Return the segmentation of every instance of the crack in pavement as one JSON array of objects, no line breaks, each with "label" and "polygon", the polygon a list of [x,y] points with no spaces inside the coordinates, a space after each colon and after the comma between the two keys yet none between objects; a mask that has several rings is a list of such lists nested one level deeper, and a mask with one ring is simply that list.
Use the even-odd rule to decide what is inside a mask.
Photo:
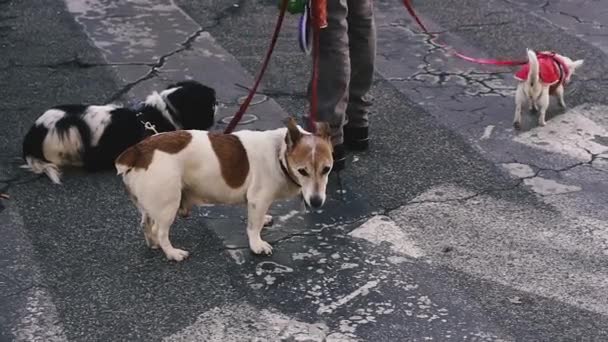
[{"label": "crack in pavement", "polygon": [[[424,88],[434,88],[437,86],[442,86],[451,85],[450,82],[454,82],[460,89],[460,93],[451,95],[452,100],[460,102],[460,100],[456,98],[458,95],[468,97],[499,96],[505,98],[511,96],[515,89],[515,87],[502,86],[503,79],[500,75],[510,74],[510,71],[503,71],[487,72],[474,69],[470,69],[466,71],[446,71],[442,69],[433,68],[431,58],[437,57],[433,54],[440,50],[444,56],[449,54],[449,51],[442,45],[435,42],[436,36],[432,34],[420,33],[414,33],[414,35],[423,36],[423,43],[428,47],[421,59],[423,63],[420,68],[421,70],[408,77],[388,77],[388,81],[398,81],[402,82],[413,81],[422,83],[426,83],[430,82],[434,87],[425,86]],[[379,54],[388,60],[392,59],[387,54]],[[414,86],[413,89],[420,94],[418,87]]]},{"label": "crack in pavement", "polygon": [[67,60],[54,63],[40,64],[17,64],[10,60],[9,61],[9,65],[0,69],[1,70],[7,70],[13,68],[38,68],[61,69],[69,69],[73,68],[84,69],[96,67],[117,66],[153,66],[153,63],[134,62],[114,63],[95,63],[83,61],[79,56],[75,56],[74,58]]},{"label": "crack in pavement", "polygon": [[[316,236],[320,233],[328,229],[334,229],[340,227],[350,225],[362,221],[367,220],[372,217],[378,214],[369,214],[359,218],[347,221],[339,222],[332,224],[325,224],[320,228],[309,231],[311,232],[297,233],[293,233],[285,235],[285,236],[272,241],[270,242],[274,245],[294,238],[301,237],[305,237]],[[249,246],[236,246],[233,245],[229,246],[225,246],[219,250],[234,250],[249,249]]]},{"label": "crack in pavement", "polygon": [[560,173],[572,170],[579,167],[587,166],[597,171],[604,172],[608,172],[605,170],[599,169],[593,166],[594,161],[598,159],[605,159],[599,154],[593,153],[587,149],[580,147],[590,154],[590,159],[587,161],[578,162],[561,168],[542,167],[531,163],[521,162],[514,158],[512,161],[505,163],[499,163],[499,165],[502,165],[511,163],[515,163],[529,166],[536,169],[533,175],[524,177],[518,177],[517,179],[523,181],[537,177],[539,177],[540,173],[549,171],[550,172]]},{"label": "crack in pavement", "polygon": [[555,13],[557,13],[563,16],[565,16],[573,19],[579,23],[582,24],[590,24],[597,28],[603,28],[607,26],[592,20],[584,20],[577,16],[563,11],[559,11]]},{"label": "crack in pavement", "polygon": [[150,79],[158,75],[158,71],[164,66],[168,58],[187,50],[189,50],[196,39],[199,38],[202,33],[220,25],[223,20],[235,14],[239,13],[245,0],[240,0],[239,3],[230,5],[222,10],[211,20],[214,22],[207,26],[201,27],[189,36],[188,36],[184,42],[180,43],[180,47],[159,57],[157,61],[151,65],[151,69],[147,73],[136,80],[128,83],[119,90],[106,101],[106,103],[114,102],[121,98],[133,88],[140,83]]}]

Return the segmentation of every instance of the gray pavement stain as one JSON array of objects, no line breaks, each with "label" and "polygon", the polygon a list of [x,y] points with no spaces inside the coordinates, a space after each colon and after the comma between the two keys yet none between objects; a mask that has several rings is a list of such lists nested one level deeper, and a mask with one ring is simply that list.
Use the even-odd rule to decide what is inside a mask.
[{"label": "gray pavement stain", "polygon": [[[18,307],[40,309],[51,300],[62,325],[34,319],[25,320],[49,332],[60,330],[70,339],[195,340],[205,336],[219,340],[238,340],[252,336],[270,340],[395,340],[408,336],[438,339],[508,340],[605,335],[604,302],[593,298],[602,278],[588,273],[604,261],[597,256],[605,251],[605,220],[589,202],[602,198],[600,181],[608,158],[600,147],[604,131],[593,133],[587,143],[599,148],[577,158],[544,150],[539,158],[538,146],[554,146],[541,129],[521,138],[538,143],[513,155],[512,133],[504,128],[510,120],[512,86],[504,82],[508,73],[445,64],[444,56],[420,35],[409,34],[410,63],[394,63],[400,52],[384,53],[386,72],[399,71],[375,83],[377,136],[370,152],[354,156],[340,184],[332,178],[330,201],[322,212],[302,214],[298,202],[278,203],[273,209],[276,222],[264,235],[276,245],[273,257],[255,257],[246,249],[244,212],[230,208],[199,208],[189,220],[179,220],[173,230],[176,242],[194,252],[186,264],[167,264],[159,253],[145,250],[134,211],[122,193],[119,181],[110,175],[72,175],[61,190],[42,181],[11,186],[26,235],[41,271],[48,293],[41,293],[27,285],[13,293]],[[121,88],[113,84],[98,92],[90,91],[89,98],[138,97],[168,81],[187,76],[218,83],[226,116],[246,91],[233,83],[249,85],[267,37],[260,22],[269,22],[276,10],[239,1],[236,5],[212,1],[198,6],[206,13],[193,15],[202,25],[185,18],[189,29],[177,30],[180,40],[150,35],[136,43],[147,18],[134,12],[142,7],[166,13],[167,23],[155,19],[156,25],[185,25],[167,18],[184,15],[170,2],[141,2],[118,11],[113,3],[96,1],[107,14],[76,8],[84,24],[126,25],[124,32],[99,29],[100,41],[109,41],[107,34],[127,35],[102,51],[122,58],[105,63],[94,56],[65,55],[63,59],[33,60],[27,54],[6,69],[17,74],[31,69],[41,73],[87,72],[97,76],[111,68],[118,75]],[[534,223],[520,215],[535,216],[546,224],[563,219],[555,228],[545,226],[543,238],[569,252],[559,266],[582,262],[579,282],[586,288],[572,294],[567,291],[577,284],[577,277],[558,267],[549,271],[566,276],[569,280],[529,289],[523,270],[542,265],[542,260],[525,264],[527,253],[515,257],[511,279],[499,273],[479,271],[477,261],[500,264],[502,248],[526,249],[525,239]],[[292,113],[302,113],[302,81],[306,68],[295,62],[285,43],[277,49],[276,64],[267,77],[268,88],[263,91]],[[276,113],[251,127],[274,126],[285,112],[270,101],[252,108],[255,114]],[[408,36],[407,28],[381,22],[385,41]],[[488,247],[492,234],[505,234],[508,240],[494,249]],[[477,24],[447,25],[452,32],[472,32]],[[508,27],[512,20],[486,21],[479,25]],[[202,64],[224,69],[211,76],[200,70]],[[12,121],[13,132],[23,131],[29,122]],[[224,78],[226,71],[242,65],[248,68]],[[510,217],[521,230],[521,237],[510,231]],[[589,256],[578,249],[589,241],[593,244]],[[67,97],[79,100],[92,85]],[[595,117],[588,130],[605,128]],[[7,133],[8,157],[16,150]],[[65,96],[70,87],[51,82]],[[293,26],[285,29],[293,50]],[[597,109],[576,108],[583,117]],[[550,274],[537,276],[532,283],[543,283]],[[537,188],[543,197],[526,191],[524,187]],[[234,38],[242,30],[252,32],[251,36]],[[538,252],[555,252],[541,243]],[[245,13],[259,15],[247,23]],[[500,219],[486,223],[484,215]],[[444,124],[465,138],[449,133]],[[493,163],[485,162],[476,152],[480,152]],[[54,99],[49,95],[38,107]],[[291,62],[296,68],[281,68]],[[396,159],[406,164],[393,165]]]}]

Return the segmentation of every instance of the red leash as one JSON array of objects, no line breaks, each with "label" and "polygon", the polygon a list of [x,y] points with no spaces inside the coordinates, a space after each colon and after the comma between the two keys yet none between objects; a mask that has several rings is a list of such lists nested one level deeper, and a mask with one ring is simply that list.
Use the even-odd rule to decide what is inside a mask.
[{"label": "red leash", "polygon": [[309,128],[313,134],[316,130],[316,119],[318,112],[318,87],[320,47],[320,29],[327,27],[327,5],[326,0],[311,0],[311,6],[313,34],[313,46],[312,50],[313,58],[311,89],[310,111],[309,116]]},{"label": "red leash", "polygon": [[[464,60],[475,63],[480,64],[494,65],[507,66],[514,66],[527,64],[529,62],[526,60],[503,60],[480,58],[476,58],[467,56],[458,52],[454,49],[447,45],[434,42],[439,46],[452,51],[456,56]],[[416,13],[411,3],[411,0],[403,0],[403,3],[409,13],[414,19],[423,32],[428,35],[434,38],[438,37],[436,34],[429,32]]]},{"label": "red leash", "polygon": [[313,134],[316,130],[316,119],[318,111],[318,84],[319,72],[318,68],[319,60],[319,49],[320,45],[319,43],[320,29],[314,24],[313,31],[313,46],[312,51],[313,57],[311,93],[310,109],[309,116],[309,128]]},{"label": "red leash", "polygon": [[229,123],[224,132],[224,134],[228,134],[232,132],[246,111],[253,97],[256,93],[260,82],[265,72],[277,41],[284,17],[287,6],[288,0],[282,0],[280,11],[275,28],[269,48],[267,52],[261,68],[255,80],[254,86],[250,90],[249,94]]}]

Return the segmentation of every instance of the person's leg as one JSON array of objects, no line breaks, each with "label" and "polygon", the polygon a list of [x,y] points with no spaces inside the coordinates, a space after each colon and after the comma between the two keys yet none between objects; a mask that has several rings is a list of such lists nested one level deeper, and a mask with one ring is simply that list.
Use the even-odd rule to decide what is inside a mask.
[{"label": "person's leg", "polygon": [[372,0],[348,0],[348,18],[347,16],[351,69],[349,92],[349,100],[346,112],[348,122],[344,128],[344,136],[345,144],[353,149],[362,150],[368,147],[369,108],[371,104],[371,96],[369,92],[372,85],[376,50],[376,34]]},{"label": "person's leg", "polygon": [[[327,5],[328,26],[320,31],[318,94],[318,114],[317,121],[323,121],[329,123],[334,147],[334,170],[339,171],[344,167],[345,158],[343,145],[343,126],[346,121],[346,110],[348,102],[348,93],[350,77],[350,65],[347,16],[348,12],[347,0],[328,0]],[[310,83],[308,92],[310,95]]]}]

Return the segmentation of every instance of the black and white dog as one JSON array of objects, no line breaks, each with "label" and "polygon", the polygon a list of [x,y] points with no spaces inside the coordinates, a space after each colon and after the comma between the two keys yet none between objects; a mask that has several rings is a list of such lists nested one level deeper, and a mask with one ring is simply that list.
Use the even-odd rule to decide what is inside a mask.
[{"label": "black and white dog", "polygon": [[55,183],[60,184],[60,168],[68,166],[81,167],[90,172],[112,169],[116,158],[124,150],[156,132],[164,132],[185,129],[208,130],[213,124],[217,106],[215,90],[195,81],[189,80],[170,85],[160,93],[154,92],[137,108],[128,108],[116,105],[59,105],[45,111],[36,121],[25,136],[23,144],[23,157],[27,164],[23,166],[35,173],[45,174]]}]

